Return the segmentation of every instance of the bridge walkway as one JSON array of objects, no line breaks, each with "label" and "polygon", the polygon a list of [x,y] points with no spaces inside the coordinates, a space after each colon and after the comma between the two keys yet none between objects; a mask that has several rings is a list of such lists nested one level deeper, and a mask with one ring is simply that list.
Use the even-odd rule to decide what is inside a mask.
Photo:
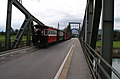
[{"label": "bridge walkway", "polygon": [[75,41],[75,47],[73,55],[69,69],[67,77],[67,79],[92,79],[92,77],[87,63],[84,55],[83,52],[82,48],[78,39],[74,39]]}]

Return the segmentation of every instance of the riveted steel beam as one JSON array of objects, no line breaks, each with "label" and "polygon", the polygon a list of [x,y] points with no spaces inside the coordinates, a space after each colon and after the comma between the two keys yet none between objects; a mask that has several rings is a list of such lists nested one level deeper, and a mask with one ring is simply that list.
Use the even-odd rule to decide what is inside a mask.
[{"label": "riveted steel beam", "polygon": [[88,0],[88,4],[87,13],[87,21],[88,19],[87,23],[88,21],[87,26],[87,43],[90,44],[91,29],[92,28],[91,24],[92,26],[93,13],[93,0]]},{"label": "riveted steel beam", "polygon": [[11,23],[12,9],[12,0],[8,0],[7,10],[7,14],[6,25],[6,32],[5,45],[5,50],[7,50],[11,49],[11,38],[10,40],[11,32]]},{"label": "riveted steel beam", "polygon": [[[113,35],[114,21],[114,0],[102,0],[102,50],[101,54],[104,59],[111,65],[112,65],[112,59],[113,45]],[[111,72],[110,68],[106,67],[106,66],[102,61],[101,64],[103,67],[107,72],[111,77]],[[103,76],[105,75],[101,73],[102,79],[107,79]]]},{"label": "riveted steel beam", "polygon": [[12,48],[17,48],[19,45],[21,41],[22,37],[24,33],[24,32],[29,25],[30,21],[32,18],[31,16],[30,18],[26,19],[28,18],[25,19],[18,33],[14,42],[13,43]]},{"label": "riveted steel beam", "polygon": [[100,20],[101,11],[102,7],[102,0],[95,0],[95,5],[93,13],[94,11],[93,16],[92,25],[92,29],[91,33],[92,31],[90,41],[90,45],[94,50],[96,46],[96,44],[97,38],[99,26]]},{"label": "riveted steel beam", "polygon": [[[13,5],[18,9],[25,15],[25,19],[21,27],[20,28],[20,29],[16,37],[16,38],[13,43],[12,48],[17,48],[19,45],[22,37],[25,30],[28,29],[28,31],[30,31],[30,27],[30,26],[33,26],[31,24],[31,18],[33,22],[34,21],[40,25],[44,26],[45,25],[36,18],[32,15],[31,15],[29,11],[25,8],[24,7],[19,1],[15,0],[8,0],[7,14],[6,27],[6,39],[5,46],[6,48],[4,49],[8,50],[11,49],[11,41],[10,37],[11,33],[10,30],[11,32],[11,20],[12,16],[11,18],[12,12],[12,5]],[[28,38],[28,42],[29,42],[30,37],[26,37]],[[34,28],[31,27],[32,29]],[[27,34],[30,35],[29,33]],[[28,45],[29,43],[26,44]]]},{"label": "riveted steel beam", "polygon": [[87,2],[85,12],[85,34],[84,38],[86,43],[88,43],[88,24],[89,16],[88,18],[89,14],[89,2],[91,1],[87,0]]},{"label": "riveted steel beam", "polygon": [[27,35],[26,46],[30,46],[31,42],[31,28],[33,27],[33,23],[32,19],[31,19],[27,29]]}]

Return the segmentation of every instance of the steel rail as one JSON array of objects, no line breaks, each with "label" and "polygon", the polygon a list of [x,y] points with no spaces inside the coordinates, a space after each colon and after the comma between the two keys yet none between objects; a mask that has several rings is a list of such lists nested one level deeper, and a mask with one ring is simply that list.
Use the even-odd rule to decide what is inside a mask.
[{"label": "steel rail", "polygon": [[105,60],[93,49],[87,44],[86,44],[98,57],[111,69],[116,75],[119,79],[120,77],[120,75],[109,63]]},{"label": "steel rail", "polygon": [[[88,52],[94,58],[95,61],[99,61],[97,60],[99,58],[101,61],[103,61],[103,63],[111,69],[112,72],[119,78],[120,78],[120,74],[104,59],[93,49],[87,43],[85,43],[85,41],[82,41],[80,38],[81,42],[83,45],[85,50],[86,49]],[[103,70],[104,68],[100,64],[99,62],[96,62],[97,65],[99,66],[103,73],[105,73],[105,75],[107,78],[110,79],[110,76],[109,77],[105,70]],[[93,52],[97,56],[97,58],[92,53]],[[91,62],[90,60],[89,61]],[[92,51],[92,52],[91,51]],[[87,54],[88,55],[88,54]],[[92,63],[91,63],[92,64]],[[96,72],[96,71],[95,72]],[[105,72],[104,71],[105,71]]]}]

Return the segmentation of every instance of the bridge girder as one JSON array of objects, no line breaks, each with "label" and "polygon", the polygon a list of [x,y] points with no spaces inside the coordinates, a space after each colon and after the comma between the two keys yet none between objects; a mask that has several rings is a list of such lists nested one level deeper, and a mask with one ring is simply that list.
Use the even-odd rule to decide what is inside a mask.
[{"label": "bridge girder", "polygon": [[[112,65],[112,57],[113,41],[113,36],[114,20],[114,0],[94,0],[96,1],[91,0],[87,0],[87,2],[84,18],[82,28],[80,35],[83,40],[87,43],[94,49],[95,49],[96,45],[98,30],[99,29],[100,17],[103,19],[101,20],[102,24],[101,23],[102,27],[102,44],[101,48],[102,48],[101,50],[103,51],[100,52],[102,57],[111,65]],[[102,61],[101,64],[106,71],[109,75],[110,76],[111,76],[111,72],[109,68],[108,69]],[[103,73],[100,73],[100,76],[103,78],[101,79],[106,79]],[[94,4],[94,7],[91,5]],[[102,13],[102,17],[101,16]]]},{"label": "bridge girder", "polygon": [[[20,28],[20,29],[13,43],[12,48],[17,48],[20,43],[22,37],[24,32],[26,29],[29,30],[30,28],[31,27],[32,29],[32,22],[34,21],[40,25],[44,25],[43,26],[45,25],[41,22],[31,14],[30,15],[29,11],[25,8],[24,7],[19,1],[15,0],[8,0],[7,13],[6,28],[6,34],[5,49],[7,50],[11,49],[11,39],[10,38],[11,34],[10,29],[11,31],[11,20],[12,16],[11,18],[12,14],[12,5],[13,5],[18,9],[25,15],[25,19],[21,27]],[[28,38],[27,36],[28,43],[30,39],[30,36],[29,38],[30,33],[28,33]],[[26,44],[29,45],[29,43]],[[29,32],[31,31],[29,31],[27,31]]]}]

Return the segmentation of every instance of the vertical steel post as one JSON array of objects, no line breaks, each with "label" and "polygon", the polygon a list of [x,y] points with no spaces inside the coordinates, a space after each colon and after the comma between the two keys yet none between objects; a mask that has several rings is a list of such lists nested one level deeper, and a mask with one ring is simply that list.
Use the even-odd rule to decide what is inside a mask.
[{"label": "vertical steel post", "polygon": [[89,0],[89,4],[88,7],[89,5],[88,10],[88,19],[87,32],[87,43],[90,44],[91,29],[92,28],[91,24],[92,26],[93,13],[93,0]]},{"label": "vertical steel post", "polygon": [[80,24],[82,23],[79,23],[79,35],[80,33],[80,29],[81,31]]},{"label": "vertical steel post", "polygon": [[82,28],[80,33],[80,37],[83,37],[84,42],[85,40],[85,29],[86,17],[86,10],[85,12],[83,21]]},{"label": "vertical steel post", "polygon": [[5,44],[5,50],[7,50],[11,49],[11,38],[10,40],[11,32],[11,23],[12,9],[12,0],[8,0],[7,10],[7,14],[6,25],[6,31]]},{"label": "vertical steel post", "polygon": [[30,46],[30,34],[31,28],[32,24],[31,26],[31,22],[30,20],[27,30],[27,35],[26,46]]},{"label": "vertical steel post", "polygon": [[[111,66],[112,64],[112,56],[113,42],[113,35],[114,21],[114,0],[102,0],[102,9],[103,7],[102,12],[102,56]],[[111,76],[111,72],[110,68],[108,68],[102,61],[101,64],[110,76]],[[103,75],[105,74],[100,74],[102,75],[102,79],[106,79]]]},{"label": "vertical steel post", "polygon": [[101,11],[102,5],[102,0],[95,0],[95,5],[93,13],[94,11],[93,15],[92,26],[92,31],[91,36],[90,45],[94,50],[96,46],[96,44],[97,38],[99,26],[100,20]]},{"label": "vertical steel post", "polygon": [[89,36],[88,32],[89,33],[88,31],[89,25],[88,26],[89,18],[89,6],[90,0],[87,0],[87,3],[85,15],[86,15],[85,20],[85,42],[88,43],[89,43],[88,39],[90,38],[88,38]]},{"label": "vertical steel post", "polygon": [[59,28],[59,21],[58,23],[58,30]]},{"label": "vertical steel post", "polygon": [[[85,42],[89,42],[87,40],[87,30],[88,26],[87,28],[88,24],[88,7],[86,8],[85,17],[86,15],[85,20],[85,38],[84,36]],[[88,3],[87,4],[88,6]]]}]

